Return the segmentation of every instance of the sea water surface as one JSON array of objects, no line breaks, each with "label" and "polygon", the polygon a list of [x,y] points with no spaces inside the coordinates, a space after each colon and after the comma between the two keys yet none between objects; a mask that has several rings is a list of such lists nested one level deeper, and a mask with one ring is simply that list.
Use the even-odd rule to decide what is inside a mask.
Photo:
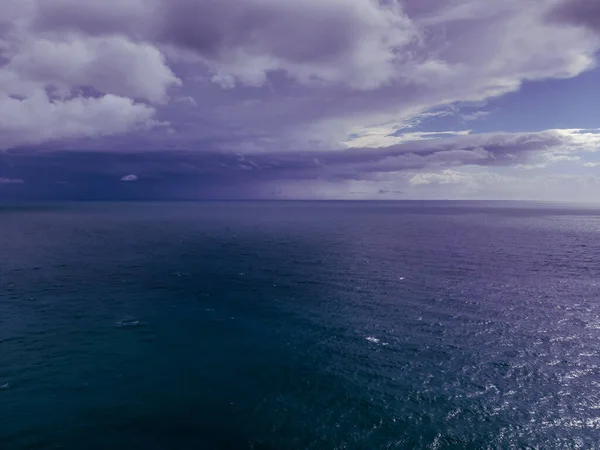
[{"label": "sea water surface", "polygon": [[179,203],[87,203],[0,206],[0,449],[419,449],[596,448],[600,446],[600,208],[526,203],[402,202],[187,202]]}]

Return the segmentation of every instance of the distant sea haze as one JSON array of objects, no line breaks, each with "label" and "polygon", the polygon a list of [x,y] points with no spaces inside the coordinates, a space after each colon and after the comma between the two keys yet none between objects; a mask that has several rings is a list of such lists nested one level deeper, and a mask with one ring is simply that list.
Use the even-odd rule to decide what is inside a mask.
[{"label": "distant sea haze", "polygon": [[0,446],[1,450],[40,449],[420,449],[597,448],[600,423],[598,377],[600,362],[600,208],[556,204],[463,202],[181,202],[177,203],[59,203],[42,205],[0,205]]}]

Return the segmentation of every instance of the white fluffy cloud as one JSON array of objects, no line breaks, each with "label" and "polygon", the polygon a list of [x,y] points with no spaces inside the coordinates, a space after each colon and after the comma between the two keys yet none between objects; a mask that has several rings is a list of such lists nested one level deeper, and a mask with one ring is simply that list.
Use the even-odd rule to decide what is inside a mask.
[{"label": "white fluffy cloud", "polygon": [[180,83],[171,70],[166,66],[162,54],[155,48],[147,44],[133,42],[123,37],[118,36],[82,38],[74,34],[58,38],[41,38],[28,40],[22,44],[10,61],[0,69],[0,90],[13,95],[26,96],[31,92],[41,88],[49,88],[58,94],[73,95],[73,89],[92,88],[102,93],[108,93],[158,103],[164,101],[169,87]]},{"label": "white fluffy cloud", "polygon": [[155,107],[150,105],[166,102],[169,87],[180,85],[180,81],[168,66],[161,51],[151,44],[135,40],[133,36],[122,33],[112,35],[94,36],[86,33],[35,31],[34,23],[41,2],[30,0],[20,1],[8,0],[0,5],[0,149],[18,145],[37,144],[52,140],[102,136],[127,132],[139,126],[152,126]]},{"label": "white fluffy cloud", "polygon": [[23,98],[15,98],[0,93],[0,148],[29,144],[38,144],[48,141],[71,138],[94,137],[126,132],[137,126],[148,126],[152,124],[153,109],[143,104],[134,103],[131,99],[108,94],[98,98],[85,98],[80,96],[62,100],[51,100],[44,90],[36,89]]}]

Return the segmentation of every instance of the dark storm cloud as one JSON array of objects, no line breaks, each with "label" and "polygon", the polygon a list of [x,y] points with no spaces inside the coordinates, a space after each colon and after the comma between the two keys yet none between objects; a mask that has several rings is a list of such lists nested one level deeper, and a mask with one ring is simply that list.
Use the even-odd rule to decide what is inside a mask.
[{"label": "dark storm cloud", "polygon": [[121,31],[159,45],[164,44],[191,51],[211,65],[223,81],[234,74],[243,83],[262,84],[268,71],[285,70],[292,76],[306,80],[313,76],[329,81],[350,81],[358,86],[373,86],[390,78],[391,47],[401,46],[417,36],[415,31],[400,9],[392,4],[384,7],[369,0],[306,0],[299,2],[272,0],[232,0],[225,2],[210,0],[128,0],[110,10],[97,1],[50,0],[39,4],[34,24],[41,30],[74,30],[93,35],[110,35]]},{"label": "dark storm cloud", "polygon": [[[309,184],[315,181],[338,182],[349,180],[372,180],[384,174],[413,172],[421,170],[442,170],[465,165],[487,167],[513,166],[533,162],[567,159],[570,153],[595,150],[600,140],[598,135],[575,131],[569,132],[550,131],[538,133],[465,135],[442,139],[413,141],[382,148],[355,148],[331,151],[302,151],[271,153],[238,153],[215,151],[116,152],[30,151],[9,152],[0,156],[0,162],[4,168],[2,176],[6,178],[23,179],[32,189],[50,186],[62,190],[84,186],[88,189],[103,190],[141,197],[147,196],[192,198],[207,196],[249,196],[266,183],[271,185],[292,180]],[[117,184],[133,184],[141,186],[125,192]],[[138,183],[118,183],[125,180],[138,180]]]},{"label": "dark storm cloud", "polygon": [[597,33],[600,33],[600,2],[596,0],[569,0],[560,2],[554,10],[550,13],[550,18],[558,23],[574,24],[584,26]]},{"label": "dark storm cloud", "polygon": [[264,49],[275,56],[301,63],[320,62],[341,58],[353,47],[357,45],[357,39],[363,22],[358,13],[353,15],[351,10],[339,8],[339,3],[315,2],[308,8],[295,2],[251,2],[236,0],[227,2],[180,0],[163,3],[163,12],[166,19],[158,37],[166,41],[208,55],[218,55],[226,52],[233,48],[257,46]]}]

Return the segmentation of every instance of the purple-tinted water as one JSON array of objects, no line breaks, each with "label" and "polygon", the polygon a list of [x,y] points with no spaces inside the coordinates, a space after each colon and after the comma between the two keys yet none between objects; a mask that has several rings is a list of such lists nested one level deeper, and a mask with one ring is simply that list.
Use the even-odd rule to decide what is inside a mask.
[{"label": "purple-tinted water", "polygon": [[0,207],[0,449],[190,449],[539,448],[596,448],[600,434],[600,209],[548,204],[482,203],[207,202],[203,203],[77,204]]}]

